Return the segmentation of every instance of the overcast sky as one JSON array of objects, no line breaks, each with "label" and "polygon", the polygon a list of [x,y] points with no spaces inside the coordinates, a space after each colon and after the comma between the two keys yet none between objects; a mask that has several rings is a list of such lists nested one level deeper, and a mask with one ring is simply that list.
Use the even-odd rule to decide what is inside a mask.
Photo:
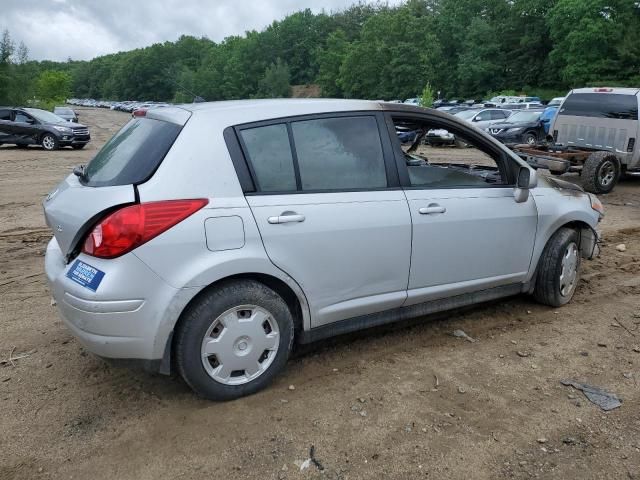
[{"label": "overcast sky", "polygon": [[[343,9],[358,0],[324,0],[320,1],[302,0],[0,0],[0,30],[8,29],[15,42],[23,41],[28,46],[31,59],[40,60],[88,59],[101,55],[150,45],[157,42],[174,41],[181,35],[205,36],[215,41],[253,29],[260,30],[272,22],[300,9],[309,8],[316,12],[323,9],[327,11]],[[389,0],[388,4],[396,4],[400,0]]]}]

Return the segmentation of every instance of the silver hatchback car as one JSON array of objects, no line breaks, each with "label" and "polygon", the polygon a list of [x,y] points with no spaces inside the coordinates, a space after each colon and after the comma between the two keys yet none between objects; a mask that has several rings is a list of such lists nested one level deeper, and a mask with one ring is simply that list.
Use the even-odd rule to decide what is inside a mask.
[{"label": "silver hatchback car", "polygon": [[[364,101],[320,100],[266,100],[222,102],[156,109],[127,123],[86,166],[79,166],[44,199],[45,218],[54,235],[46,250],[46,275],[66,325],[89,351],[110,359],[136,360],[161,374],[176,370],[197,393],[212,400],[231,399],[258,391],[282,371],[295,342],[304,343],[373,326],[522,293],[532,293],[540,302],[557,307],[571,300],[578,281],[581,258],[590,258],[598,251],[596,226],[603,213],[599,200],[571,183],[539,176],[526,163],[488,135],[447,114],[412,106]],[[431,129],[445,129],[464,139],[467,148],[434,148],[424,144],[425,134]],[[401,145],[395,130],[416,130],[414,142]]]}]

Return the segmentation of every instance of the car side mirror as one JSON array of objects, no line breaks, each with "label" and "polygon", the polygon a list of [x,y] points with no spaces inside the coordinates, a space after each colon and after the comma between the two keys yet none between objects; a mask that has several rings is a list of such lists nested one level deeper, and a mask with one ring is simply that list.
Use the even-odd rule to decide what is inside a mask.
[{"label": "car side mirror", "polygon": [[529,196],[529,190],[537,186],[537,172],[531,168],[525,167],[520,167],[517,178],[516,187],[514,190],[514,198],[517,203],[522,203],[527,201]]}]

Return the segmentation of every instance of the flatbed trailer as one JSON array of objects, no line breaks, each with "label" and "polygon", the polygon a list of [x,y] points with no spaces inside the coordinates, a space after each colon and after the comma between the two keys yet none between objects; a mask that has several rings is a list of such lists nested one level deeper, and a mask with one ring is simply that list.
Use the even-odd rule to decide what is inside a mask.
[{"label": "flatbed trailer", "polygon": [[[543,144],[533,147],[529,145],[521,144],[510,146],[512,150],[530,165],[536,169],[540,168],[547,169],[554,175],[560,175],[570,172],[576,172],[580,174],[583,186],[587,191],[600,194],[610,192],[618,181],[621,171],[619,158],[614,152],[566,146]],[[640,176],[640,171],[634,171],[625,169],[624,174],[630,176]]]}]

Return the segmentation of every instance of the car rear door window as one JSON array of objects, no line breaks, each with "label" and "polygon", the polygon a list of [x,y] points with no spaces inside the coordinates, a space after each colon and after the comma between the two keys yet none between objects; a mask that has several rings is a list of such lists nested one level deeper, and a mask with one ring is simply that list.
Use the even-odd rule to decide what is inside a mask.
[{"label": "car rear door window", "polygon": [[635,95],[600,93],[575,93],[568,96],[561,108],[560,115],[588,117],[619,119],[638,120],[638,101]]},{"label": "car rear door window", "polygon": [[373,116],[326,118],[294,122],[291,125],[301,180],[302,191],[325,190],[350,190],[383,188],[387,186],[387,181],[382,146],[376,120]]},{"label": "car rear door window", "polygon": [[241,135],[260,191],[267,192],[282,192],[293,191],[297,189],[292,152],[290,145],[286,123],[241,130]]},{"label": "car rear door window", "polygon": [[138,184],[148,180],[158,167],[173,144],[181,129],[179,125],[173,123],[147,118],[140,118],[129,121],[113,138],[107,142],[86,167],[83,181],[86,185],[95,187],[134,184]]}]

